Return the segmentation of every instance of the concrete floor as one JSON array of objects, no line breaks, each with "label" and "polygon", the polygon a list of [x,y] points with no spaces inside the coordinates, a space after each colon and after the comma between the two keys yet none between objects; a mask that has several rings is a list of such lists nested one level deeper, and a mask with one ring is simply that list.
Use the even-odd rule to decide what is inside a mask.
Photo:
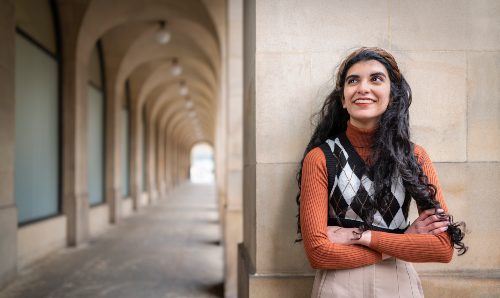
[{"label": "concrete floor", "polygon": [[147,207],[113,227],[101,236],[91,241],[87,246],[79,248],[69,248],[51,255],[37,264],[21,272],[16,280],[0,293],[0,297],[48,297],[52,298],[71,297],[123,297],[140,298],[151,297],[223,297],[223,252],[220,243],[221,234],[214,185],[187,184],[179,187],[169,198],[153,206]]}]

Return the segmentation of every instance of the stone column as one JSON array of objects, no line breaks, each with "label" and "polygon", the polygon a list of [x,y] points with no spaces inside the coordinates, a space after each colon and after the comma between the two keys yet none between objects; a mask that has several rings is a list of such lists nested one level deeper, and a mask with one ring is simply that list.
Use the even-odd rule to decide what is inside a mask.
[{"label": "stone column", "polygon": [[140,200],[142,192],[141,179],[142,181],[142,169],[143,165],[141,161],[142,159],[142,146],[141,142],[143,138],[142,133],[142,120],[141,113],[139,105],[135,99],[131,100],[130,115],[130,134],[131,132],[130,141],[131,146],[130,151],[130,163],[131,167],[130,174],[130,184],[131,195],[133,202],[133,206],[134,210],[138,210],[140,205]]},{"label": "stone column", "polygon": [[2,40],[2,45],[0,48],[0,128],[0,170],[0,279],[0,288],[13,279],[17,271],[17,210],[15,202],[14,184],[15,150],[15,62],[15,6],[12,0],[0,1],[0,40]]},{"label": "stone column", "polygon": [[[244,2],[244,109],[244,145],[243,204],[244,212],[243,243],[240,247],[240,272],[239,297],[309,297],[313,278],[313,273],[304,254],[302,244],[296,242],[296,212],[295,195],[297,191],[295,180],[297,165],[310,134],[309,118],[312,106],[311,59],[309,45],[304,44],[305,49],[295,50],[295,42],[300,42],[300,31],[295,31],[293,38],[287,32],[290,26],[286,20],[304,19],[302,15],[305,9],[319,11],[325,7],[307,2],[301,2],[302,8],[294,7],[297,2],[255,0]],[[315,32],[311,25],[308,29]]]},{"label": "stone column", "polygon": [[171,142],[171,138],[170,134],[167,133],[169,132],[165,132],[166,134],[165,146],[166,156],[165,161],[166,159],[165,166],[165,171],[167,192],[171,191],[173,187],[172,180],[173,182],[172,173],[172,161]]},{"label": "stone column", "polygon": [[78,245],[87,241],[89,236],[89,214],[87,164],[87,87],[88,76],[87,69],[90,57],[90,52],[85,55],[80,54],[83,47],[88,48],[90,42],[84,37],[78,36],[79,30],[88,1],[77,2],[61,0],[58,4],[60,15],[60,21],[62,41],[62,50],[63,68],[62,72],[63,114],[63,201],[63,210],[67,218],[68,245]]},{"label": "stone column", "polygon": [[148,199],[149,205],[157,199],[156,174],[156,127],[154,123],[153,119],[150,119],[151,111],[150,104],[146,104],[146,124],[147,126],[145,142],[146,142],[146,163],[148,164],[145,183],[147,183],[148,187]]},{"label": "stone column", "polygon": [[159,199],[162,199],[164,194],[163,191],[163,141],[164,133],[160,124],[160,120],[156,120],[155,126],[156,134],[156,145],[155,143],[156,158],[157,158],[155,162],[156,166],[156,183],[158,190],[158,195]]},{"label": "stone column", "polygon": [[243,0],[232,0],[227,3],[228,7],[227,12],[228,27],[227,44],[227,99],[227,132],[226,149],[227,155],[226,166],[227,180],[226,203],[224,207],[224,237],[225,263],[225,298],[237,297],[237,244],[242,241],[243,227],[242,216],[243,188],[242,190],[243,174],[243,95]]},{"label": "stone column", "polygon": [[[104,80],[106,84],[105,93],[105,148],[105,201],[109,207],[110,223],[118,223],[121,217],[122,208],[121,205],[122,200],[121,193],[121,151],[121,111],[123,103],[124,91],[124,86],[117,86],[117,72],[116,61],[111,57],[107,58],[106,53],[103,53],[104,59],[104,64],[106,79]],[[107,44],[104,40],[103,45]]]}]

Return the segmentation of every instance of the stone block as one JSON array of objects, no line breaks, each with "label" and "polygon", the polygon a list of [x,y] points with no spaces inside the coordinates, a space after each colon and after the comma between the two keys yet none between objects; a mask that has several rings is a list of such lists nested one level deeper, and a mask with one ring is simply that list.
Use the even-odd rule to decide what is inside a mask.
[{"label": "stone block", "polygon": [[[243,131],[242,122],[243,124],[241,113],[238,120],[231,116],[229,120],[231,121],[228,128],[227,149],[227,153],[226,157],[227,161],[227,171],[237,170],[241,171],[243,163]],[[242,107],[240,104],[240,108]]]},{"label": "stone block", "polygon": [[131,216],[133,213],[133,201],[131,197],[127,197],[129,198],[124,198],[122,199],[121,210],[120,214],[125,218]]},{"label": "stone block", "polygon": [[500,2],[493,0],[482,0],[478,1],[456,0],[434,1],[390,0],[391,20],[390,24],[391,48],[399,50],[438,50],[442,51],[453,50],[496,50],[500,49],[500,10]]},{"label": "stone block", "polygon": [[17,236],[18,258],[18,268],[23,268],[59,249],[66,247],[67,223],[66,216],[62,215],[21,227],[18,230]]},{"label": "stone block", "polygon": [[252,268],[255,267],[256,257],[256,235],[257,231],[256,226],[256,212],[257,214],[256,205],[256,165],[245,165],[243,180],[244,178],[243,191],[243,208],[244,212],[243,223],[243,237],[245,246],[246,256],[248,256],[248,262],[252,265],[248,265]]},{"label": "stone block", "polygon": [[416,269],[423,272],[444,271],[451,271],[456,270],[461,271],[494,270],[500,267],[500,253],[498,249],[500,234],[497,221],[500,208],[494,201],[500,191],[500,165],[496,163],[437,163],[436,167],[445,198],[450,212],[454,217],[454,221],[465,221],[468,232],[464,240],[465,244],[469,247],[469,251],[463,256],[455,256],[451,264],[417,264]]},{"label": "stone block", "polygon": [[238,254],[237,265],[238,273],[237,277],[238,281],[238,288],[237,290],[239,298],[249,298],[249,283],[250,271],[255,271],[251,268],[249,268],[249,259],[246,247],[244,243],[238,243]]},{"label": "stone block", "polygon": [[110,224],[110,214],[109,207],[106,203],[98,206],[91,207],[89,211],[89,227],[90,237],[96,237],[104,232],[109,228]]},{"label": "stone block", "polygon": [[243,215],[241,210],[229,211],[229,210],[225,212],[224,229],[225,275],[224,292],[226,297],[237,297],[237,281],[238,245],[242,240],[242,234],[243,224],[242,226]]},{"label": "stone block", "polygon": [[15,88],[14,83],[14,68],[8,69],[0,66],[0,127],[3,129],[0,129],[0,206],[9,206],[14,204],[14,178],[15,144],[15,103],[14,92]]},{"label": "stone block", "polygon": [[[255,72],[251,71],[245,75],[245,90],[243,105],[244,114],[243,115],[243,164],[246,165],[256,164],[256,101]],[[248,69],[249,67],[247,64],[246,66]],[[255,68],[255,65],[251,66]]]},{"label": "stone block", "polygon": [[426,297],[448,297],[452,298],[457,297],[500,297],[500,281],[496,278],[489,278],[463,277],[459,275],[457,276],[430,276],[421,278],[424,293]]},{"label": "stone block", "polygon": [[380,1],[368,7],[366,2],[360,1],[321,0],[305,1],[295,1],[279,0],[277,1],[258,1],[256,8],[256,40],[257,52],[312,52],[336,49],[346,49],[366,45],[376,45],[388,47],[389,43],[389,1]]},{"label": "stone block", "polygon": [[1,288],[13,279],[17,271],[17,207],[13,206],[0,208],[0,284],[0,288]]},{"label": "stone block", "polygon": [[144,207],[148,205],[149,200],[148,196],[149,196],[148,192],[142,192],[139,197],[139,208]]},{"label": "stone block", "polygon": [[283,276],[250,276],[249,287],[249,298],[259,298],[263,297],[270,298],[280,298],[284,297],[295,298],[306,298],[311,296],[312,289],[314,278],[314,276],[292,275],[287,275]]},{"label": "stone block", "polygon": [[467,138],[467,161],[500,161],[500,58],[500,52],[472,52],[467,54],[467,60],[468,104],[467,125],[468,123]]},{"label": "stone block", "polygon": [[295,181],[295,177],[298,166],[297,162],[292,164],[257,164],[257,190],[256,199],[257,203],[256,224],[256,236],[257,250],[256,273],[261,274],[284,273],[313,273],[305,254],[302,242],[295,242],[297,238],[297,214],[298,210],[295,199],[298,189]]},{"label": "stone block", "polygon": [[315,52],[311,53],[311,85],[313,93],[310,114],[312,119],[308,123],[312,122],[311,130],[309,136],[311,136],[314,130],[314,125],[317,120],[315,116],[320,110],[326,98],[333,90],[335,86],[335,79],[334,77],[342,60],[349,55],[351,51],[335,51]]},{"label": "stone block", "polygon": [[305,147],[310,136],[310,114],[313,91],[310,82],[311,75],[310,58],[307,54],[258,54],[256,58],[256,116],[256,159],[258,163],[298,162],[302,156]]},{"label": "stone block", "polygon": [[460,162],[466,160],[467,110],[466,79],[466,62],[465,53],[459,52],[403,52],[393,51],[401,69],[412,89],[413,99],[410,109],[410,118],[412,138],[416,143],[422,145],[427,151],[434,162]]},{"label": "stone block", "polygon": [[232,171],[228,171],[227,180],[227,210],[242,210],[242,204],[243,200],[242,196],[243,192],[243,170],[236,171],[238,170],[234,170]]}]

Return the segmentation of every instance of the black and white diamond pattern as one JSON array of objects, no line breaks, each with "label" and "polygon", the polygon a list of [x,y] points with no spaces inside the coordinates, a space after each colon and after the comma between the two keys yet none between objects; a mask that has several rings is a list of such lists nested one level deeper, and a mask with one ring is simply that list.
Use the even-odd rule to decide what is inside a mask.
[{"label": "black and white diamond pattern", "polygon": [[[347,139],[338,137],[334,140],[328,140],[326,141],[332,151],[336,170],[333,187],[330,194],[329,207],[329,217],[334,218],[340,218],[360,221],[367,216],[366,212],[366,208],[373,204],[374,188],[373,182],[366,174],[366,166],[359,156],[353,156],[357,153]],[[405,229],[408,225],[408,212],[410,199],[404,188],[403,181],[399,175],[394,175],[390,193],[387,194],[386,202],[389,202],[386,207],[382,206],[375,206],[376,211],[373,217],[373,225],[385,229]]]}]

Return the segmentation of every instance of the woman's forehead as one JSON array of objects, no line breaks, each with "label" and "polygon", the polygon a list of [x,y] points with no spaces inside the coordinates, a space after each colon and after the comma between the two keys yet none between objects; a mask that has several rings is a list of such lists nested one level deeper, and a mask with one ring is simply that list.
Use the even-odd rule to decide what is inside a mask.
[{"label": "woman's forehead", "polygon": [[351,75],[369,75],[373,73],[383,73],[387,75],[387,70],[385,66],[383,64],[376,60],[364,60],[356,63],[351,66],[348,71],[346,75],[348,76]]}]

